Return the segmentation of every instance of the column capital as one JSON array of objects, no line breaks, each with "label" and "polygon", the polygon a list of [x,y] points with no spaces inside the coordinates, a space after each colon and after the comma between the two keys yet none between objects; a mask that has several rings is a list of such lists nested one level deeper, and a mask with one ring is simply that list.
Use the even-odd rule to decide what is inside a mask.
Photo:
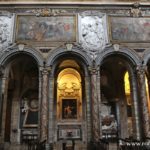
[{"label": "column capital", "polygon": [[141,65],[138,65],[136,68],[137,73],[140,75],[144,75],[145,74],[147,70],[147,66],[143,65],[145,66]]},{"label": "column capital", "polygon": [[89,69],[91,75],[97,75],[99,70],[98,68],[92,67],[87,68]]},{"label": "column capital", "polygon": [[45,75],[50,73],[51,69],[51,67],[40,67],[40,70],[43,76],[45,73]]}]

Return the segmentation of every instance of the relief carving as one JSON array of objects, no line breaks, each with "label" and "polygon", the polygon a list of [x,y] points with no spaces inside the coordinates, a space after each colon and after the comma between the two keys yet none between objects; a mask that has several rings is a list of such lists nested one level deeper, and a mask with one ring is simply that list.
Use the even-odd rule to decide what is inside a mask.
[{"label": "relief carving", "polygon": [[87,13],[81,14],[79,18],[79,39],[80,39],[79,41],[84,50],[85,50],[94,60],[97,55],[97,54],[100,50],[104,49],[105,46],[107,42],[107,35],[106,22],[106,18],[105,14],[103,14],[97,13],[97,15],[90,12],[89,14]]},{"label": "relief carving", "polygon": [[0,16],[0,50],[3,50],[7,47],[12,43],[12,33],[13,29],[12,31],[13,25],[13,21],[14,17],[12,16]]},{"label": "relief carving", "polygon": [[139,8],[140,4],[138,2],[136,3],[135,3],[133,8],[131,10],[131,14],[133,17],[137,17],[141,16],[141,9]]}]

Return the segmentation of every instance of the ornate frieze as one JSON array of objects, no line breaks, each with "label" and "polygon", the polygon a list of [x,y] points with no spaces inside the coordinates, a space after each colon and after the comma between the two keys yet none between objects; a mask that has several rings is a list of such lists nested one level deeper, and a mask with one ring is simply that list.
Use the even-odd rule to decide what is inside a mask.
[{"label": "ornate frieze", "polygon": [[44,16],[42,17],[54,16],[61,15],[67,12],[66,10],[59,9],[55,9],[46,8],[42,9],[34,9],[33,8],[32,13],[36,14],[36,16]]},{"label": "ornate frieze", "polygon": [[106,19],[106,15],[98,12],[86,11],[88,12],[84,12],[80,14],[79,15],[79,42],[82,46],[85,51],[94,59],[99,51],[103,50],[107,42],[107,28]]},{"label": "ornate frieze", "polygon": [[14,20],[14,16],[9,14],[10,15],[0,16],[0,49],[1,51],[7,48],[12,42],[13,28]]}]

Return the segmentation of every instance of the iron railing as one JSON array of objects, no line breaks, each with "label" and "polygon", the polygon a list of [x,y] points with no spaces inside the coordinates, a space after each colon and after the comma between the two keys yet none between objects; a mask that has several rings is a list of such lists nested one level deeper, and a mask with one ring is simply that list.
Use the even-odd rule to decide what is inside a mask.
[{"label": "iron railing", "polygon": [[37,139],[37,135],[23,135],[22,138],[22,143],[27,146],[27,149],[30,150],[45,150],[46,149],[45,146],[45,142],[39,142],[38,137]]}]

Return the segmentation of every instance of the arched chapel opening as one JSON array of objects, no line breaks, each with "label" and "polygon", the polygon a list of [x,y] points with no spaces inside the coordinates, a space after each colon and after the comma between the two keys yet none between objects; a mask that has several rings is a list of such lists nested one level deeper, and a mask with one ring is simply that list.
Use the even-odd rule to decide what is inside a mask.
[{"label": "arched chapel opening", "polygon": [[39,113],[39,73],[37,63],[34,58],[26,54],[16,54],[7,60],[5,65],[7,66],[5,72],[5,77],[3,83],[5,88],[3,100],[3,120],[5,120],[3,123],[2,129],[4,129],[4,138],[5,142],[12,142],[10,143],[17,142],[19,143],[24,140],[24,136],[27,134],[31,134],[31,130],[34,131],[36,137],[37,137],[38,131],[37,132],[39,121],[38,117]]},{"label": "arched chapel opening", "polygon": [[55,133],[57,132],[56,136],[57,142],[56,147],[59,149],[64,150],[68,148],[74,148],[78,149],[83,147],[83,142],[87,142],[86,131],[87,133],[87,124],[86,120],[87,114],[87,104],[85,92],[85,74],[84,70],[79,62],[72,58],[67,58],[62,60],[58,63],[58,64],[55,70],[55,74],[54,76],[55,80],[54,103],[54,107],[56,119],[55,126],[56,124],[57,129]]},{"label": "arched chapel opening", "polygon": [[107,57],[103,60],[103,61],[100,68],[101,76],[101,81],[100,79],[101,87],[101,108],[102,130],[102,136],[104,137],[109,135],[114,136],[116,136],[120,138],[135,138],[136,134],[139,135],[139,128],[136,127],[139,117],[138,111],[139,113],[137,102],[138,104],[137,93],[137,85],[133,68],[133,64],[125,57],[118,55],[112,55]]}]

